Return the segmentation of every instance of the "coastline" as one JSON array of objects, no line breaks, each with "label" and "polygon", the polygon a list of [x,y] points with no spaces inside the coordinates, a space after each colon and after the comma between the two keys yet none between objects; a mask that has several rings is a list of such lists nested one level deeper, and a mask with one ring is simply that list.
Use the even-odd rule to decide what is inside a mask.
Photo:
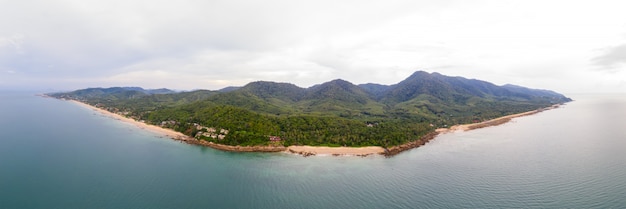
[{"label": "coastline", "polygon": [[180,140],[189,137],[183,134],[170,129],[167,129],[153,125],[151,125],[137,121],[133,119],[125,117],[124,116],[107,111],[76,100],[66,100],[72,102],[80,106],[90,109],[99,113],[105,116],[124,122],[129,123],[138,127],[142,129],[148,130],[155,133],[169,137],[173,139]]},{"label": "coastline", "polygon": [[435,139],[437,135],[451,133],[458,131],[470,131],[476,129],[484,128],[493,126],[497,126],[509,122],[514,118],[532,115],[548,110],[559,108],[562,104],[556,104],[549,107],[539,109],[516,114],[512,114],[489,120],[477,123],[455,125],[449,128],[440,128],[421,137],[420,139],[400,145],[388,148],[384,154],[386,156],[393,156],[402,152],[408,150],[419,147],[426,144],[431,140]]},{"label": "coastline", "polygon": [[80,106],[90,109],[99,113],[105,116],[124,122],[129,123],[138,127],[142,129],[150,131],[170,138],[174,140],[180,141],[185,143],[190,144],[205,146],[220,150],[226,151],[241,152],[281,152],[287,149],[283,146],[253,146],[249,147],[245,146],[233,146],[227,145],[217,144],[210,142],[196,139],[170,129],[152,125],[129,118],[123,116],[103,109],[98,108],[94,106],[75,100],[66,100],[74,103]]},{"label": "coastline", "polygon": [[235,146],[218,144],[193,138],[176,131],[134,120],[112,112],[75,100],[66,100],[99,113],[103,115],[114,119],[132,124],[138,127],[170,138],[184,143],[210,147],[219,150],[235,152],[281,152],[301,155],[305,157],[309,156],[318,155],[326,156],[330,155],[335,156],[358,156],[363,157],[371,155],[382,155],[388,157],[396,155],[404,151],[416,148],[424,145],[435,138],[440,134],[444,134],[459,131],[466,131],[504,124],[510,121],[514,118],[532,115],[547,110],[558,108],[559,104],[549,107],[517,114],[509,115],[478,123],[456,125],[449,128],[440,128],[423,136],[416,140],[401,145],[385,148],[379,146],[359,147],[336,147],[314,146],[267,146]]},{"label": "coastline", "polygon": [[321,155],[344,156],[365,156],[385,153],[385,149],[379,146],[361,147],[339,147],[307,146],[291,146],[287,147],[281,146],[237,146],[225,145],[196,139],[170,129],[148,124],[129,118],[123,116],[76,100],[66,100],[81,106],[92,110],[111,118],[132,124],[142,129],[148,130],[188,144],[205,146],[224,151],[241,152],[281,152],[297,154],[304,156]]},{"label": "coastline", "polygon": [[325,155],[340,156],[344,155],[359,156],[363,157],[376,154],[381,154],[381,155],[385,153],[385,149],[379,146],[357,147],[337,147],[315,146],[297,146],[293,145],[295,146],[290,146],[286,148],[289,153],[298,154],[306,157],[314,155]]},{"label": "coastline", "polygon": [[548,107],[530,111],[525,112],[516,114],[508,115],[493,119],[481,122],[468,124],[463,124],[451,126],[450,128],[439,128],[434,131],[441,134],[449,133],[457,131],[468,131],[488,127],[500,125],[506,123],[510,121],[514,118],[532,115],[548,110],[559,108],[561,104],[555,104],[555,105]]}]

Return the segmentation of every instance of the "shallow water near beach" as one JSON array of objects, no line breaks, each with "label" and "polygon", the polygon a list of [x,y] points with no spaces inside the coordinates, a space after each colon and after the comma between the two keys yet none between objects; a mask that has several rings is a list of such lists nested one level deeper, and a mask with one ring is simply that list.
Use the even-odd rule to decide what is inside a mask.
[{"label": "shallow water near beach", "polygon": [[556,109],[529,116],[514,119],[509,123],[495,127],[441,135],[425,146],[405,152],[391,158],[376,156],[364,157],[305,157],[281,153],[230,153],[181,143],[126,123],[118,121],[67,101],[38,97],[31,93],[17,92],[0,92],[0,208],[512,208],[620,208],[626,206],[626,95],[570,95],[575,101]]}]

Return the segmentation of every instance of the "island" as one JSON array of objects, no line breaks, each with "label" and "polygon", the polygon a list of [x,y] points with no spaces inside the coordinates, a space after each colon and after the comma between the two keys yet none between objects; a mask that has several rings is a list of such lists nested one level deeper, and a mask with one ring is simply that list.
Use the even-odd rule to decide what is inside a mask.
[{"label": "island", "polygon": [[501,124],[512,118],[536,113],[573,100],[553,91],[534,89],[509,84],[500,86],[484,81],[417,71],[405,80],[393,85],[384,85],[372,83],[356,85],[344,80],[338,79],[303,89],[293,84],[264,81],[253,82],[241,87],[228,87],[217,91],[203,90],[179,92],[166,89],[145,89],[138,87],[89,88],[69,92],[49,93],[45,96],[73,101],[112,117],[134,123],[143,128],[158,131],[172,138],[186,143],[206,146],[221,150],[241,152],[289,152],[305,156],[316,155],[350,155],[365,156],[373,154],[392,156],[406,150],[424,145],[438,134],[455,130],[467,130]]}]

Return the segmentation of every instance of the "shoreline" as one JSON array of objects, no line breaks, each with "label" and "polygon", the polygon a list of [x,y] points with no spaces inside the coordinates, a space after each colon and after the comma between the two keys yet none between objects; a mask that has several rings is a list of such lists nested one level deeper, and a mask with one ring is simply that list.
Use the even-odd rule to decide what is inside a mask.
[{"label": "shoreline", "polygon": [[443,134],[450,133],[458,131],[466,131],[500,125],[508,122],[515,118],[532,115],[548,110],[559,108],[562,104],[556,104],[549,107],[539,109],[515,114],[507,115],[497,118],[481,122],[476,123],[464,124],[455,125],[448,128],[439,128],[434,131]]},{"label": "shoreline", "polygon": [[74,100],[66,100],[74,103],[80,106],[90,109],[103,115],[107,117],[134,125],[142,129],[148,130],[155,133],[169,137],[173,139],[180,140],[189,136],[183,134],[170,129],[168,129],[145,123],[140,122],[130,118],[125,117],[121,115],[110,112],[82,102]]},{"label": "shoreline", "polygon": [[301,155],[305,157],[316,155],[320,155],[325,156],[329,155],[336,156],[341,156],[345,155],[352,156],[358,156],[363,157],[376,154],[380,155],[384,155],[385,151],[383,147],[378,146],[356,147],[337,147],[315,146],[306,146],[308,145],[300,146],[293,145],[286,148],[289,153],[297,154]]},{"label": "shoreline", "polygon": [[[279,152],[297,154],[305,157],[317,155],[328,156],[357,156],[364,157],[372,155],[381,155],[386,157],[390,157],[411,149],[417,148],[424,145],[435,138],[440,134],[452,133],[460,130],[465,131],[500,125],[511,121],[511,119],[535,114],[547,110],[558,108],[560,104],[553,105],[553,106],[527,112],[509,115],[478,123],[465,124],[455,125],[449,128],[440,128],[425,135],[416,140],[395,146],[386,148],[379,146],[357,147],[337,147],[315,146],[298,146],[294,145],[286,147],[281,145],[279,146],[235,146],[219,144],[202,140],[198,140],[194,138],[172,130],[138,121],[88,104],[80,101],[61,99],[72,102],[80,106],[90,109],[110,118],[129,123],[138,127],[170,138],[174,140],[190,144],[209,147],[220,150],[235,152]],[[41,96],[48,97],[46,94]]]},{"label": "shoreline", "polygon": [[173,130],[149,124],[142,122],[129,118],[123,116],[79,101],[75,100],[66,100],[74,103],[80,106],[90,109],[103,115],[110,118],[131,124],[136,126],[142,129],[171,138],[171,139],[189,144],[211,147],[212,148],[225,151],[242,152],[281,152],[287,149],[283,146],[254,146],[250,147],[246,146],[234,146],[218,144],[211,142],[200,140],[194,138]]},{"label": "shoreline", "polygon": [[404,151],[416,148],[424,145],[431,140],[435,139],[438,135],[442,134],[453,133],[457,131],[469,131],[488,127],[501,125],[511,121],[512,119],[536,114],[544,111],[558,108],[563,104],[556,104],[549,107],[539,109],[515,114],[508,115],[493,119],[481,122],[475,123],[454,125],[449,128],[439,128],[434,131],[427,134],[421,137],[420,139],[400,145],[388,148],[384,154],[384,155],[388,157],[396,155]]}]

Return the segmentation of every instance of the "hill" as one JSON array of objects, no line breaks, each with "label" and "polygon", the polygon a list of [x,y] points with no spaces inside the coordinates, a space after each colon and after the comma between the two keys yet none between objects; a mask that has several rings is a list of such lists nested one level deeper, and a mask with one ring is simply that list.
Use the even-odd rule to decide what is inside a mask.
[{"label": "hill", "polygon": [[457,124],[484,121],[506,115],[535,110],[571,100],[563,95],[549,90],[541,90],[512,85],[498,86],[485,81],[418,71],[395,85],[384,85],[371,83],[358,85],[339,79],[306,88],[302,88],[292,84],[263,81],[252,82],[242,87],[231,87],[216,91],[199,90],[188,92],[175,92],[166,89],[148,90],[136,87],[91,88],[64,93],[48,94],[53,97],[79,100],[93,105],[128,114],[127,116],[153,124],[174,129],[201,140],[230,145],[265,145],[275,143],[284,145],[368,146],[373,145],[386,147],[398,145],[415,140],[438,128]]}]

